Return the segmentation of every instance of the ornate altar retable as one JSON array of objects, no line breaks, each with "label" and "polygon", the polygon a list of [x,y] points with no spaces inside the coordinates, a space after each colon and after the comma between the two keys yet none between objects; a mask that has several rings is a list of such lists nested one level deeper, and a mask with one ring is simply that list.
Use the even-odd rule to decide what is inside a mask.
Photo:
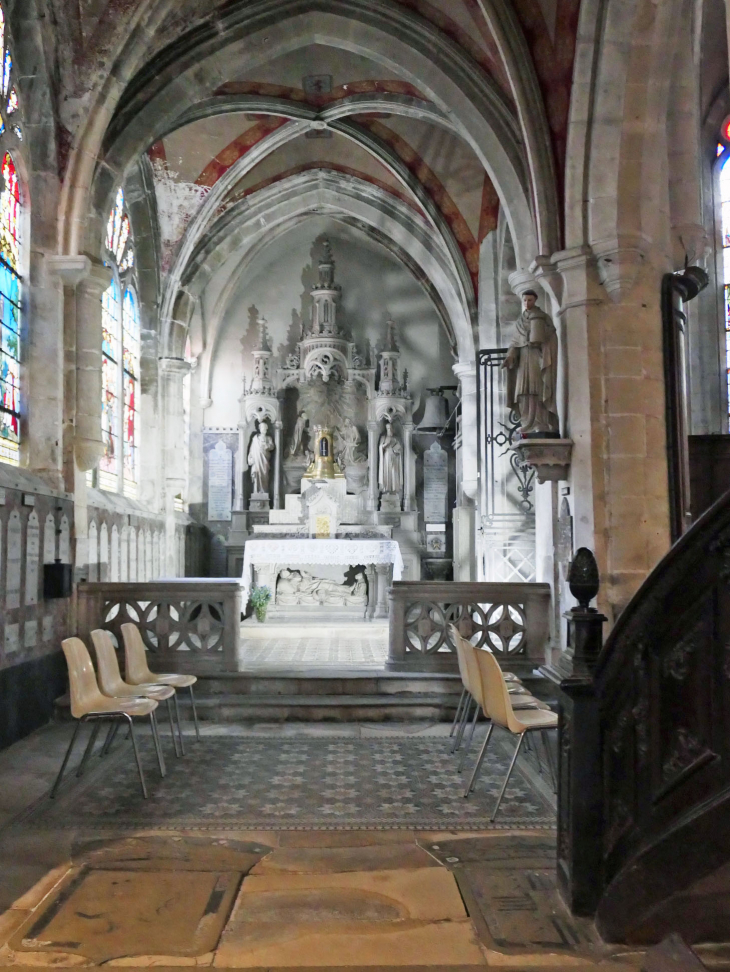
[{"label": "ornate altar retable", "polygon": [[[330,619],[339,615],[363,619],[387,617],[387,590],[390,580],[401,580],[404,566],[398,542],[390,539],[337,539],[293,538],[249,539],[245,545],[242,579],[242,603],[247,605],[255,570],[257,584],[270,586],[272,594],[269,610],[275,616],[296,605],[298,617],[305,618],[308,612],[313,618],[324,613]],[[358,574],[349,585],[314,576],[299,568],[310,565],[363,566],[367,577]]]}]

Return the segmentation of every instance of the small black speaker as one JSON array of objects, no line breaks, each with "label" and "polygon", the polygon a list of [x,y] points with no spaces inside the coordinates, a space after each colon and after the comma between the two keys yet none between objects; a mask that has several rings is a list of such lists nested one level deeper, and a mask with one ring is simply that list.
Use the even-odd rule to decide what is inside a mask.
[{"label": "small black speaker", "polygon": [[44,564],[43,583],[43,587],[44,599],[70,598],[72,591],[72,565],[62,563],[57,561],[52,564]]}]

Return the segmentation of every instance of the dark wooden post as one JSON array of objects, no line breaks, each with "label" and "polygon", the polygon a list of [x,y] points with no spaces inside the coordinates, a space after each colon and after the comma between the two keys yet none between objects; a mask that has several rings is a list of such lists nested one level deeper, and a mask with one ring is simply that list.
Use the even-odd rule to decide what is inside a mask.
[{"label": "dark wooden post", "polygon": [[585,548],[579,548],[571,565],[569,576],[570,590],[580,603],[565,615],[568,621],[568,645],[560,661],[560,717],[558,747],[558,831],[557,876],[560,892],[573,914],[589,916],[594,914],[603,886],[601,878],[602,856],[602,778],[599,707],[593,675],[595,664],[603,642],[603,625],[607,619],[588,604],[598,591],[598,570],[592,552]]}]

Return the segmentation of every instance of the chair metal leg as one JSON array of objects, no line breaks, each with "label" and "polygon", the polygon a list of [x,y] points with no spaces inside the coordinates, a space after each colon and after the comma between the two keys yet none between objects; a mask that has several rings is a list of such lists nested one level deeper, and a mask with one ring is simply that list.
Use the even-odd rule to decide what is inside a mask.
[{"label": "chair metal leg", "polygon": [[466,725],[467,724],[472,702],[476,702],[470,694],[468,694],[465,703],[460,724],[451,749],[452,754],[458,750],[461,744]]},{"label": "chair metal leg", "polygon": [[133,726],[133,721],[131,716],[127,714],[125,715],[129,723],[129,734],[131,737],[135,758],[138,770],[143,797],[147,799],[148,795],[138,748]]},{"label": "chair metal leg", "polygon": [[174,696],[174,702],[177,725],[181,754],[185,756],[184,739],[181,727],[180,715],[177,690]]},{"label": "chair metal leg", "polygon": [[546,754],[546,755],[554,792],[557,792],[557,781],[552,752],[550,746],[550,742],[548,734],[548,730],[541,730],[541,735]]},{"label": "chair metal leg", "polygon": [[117,733],[120,723],[116,720],[111,720],[105,741],[99,754],[98,754],[100,758],[106,755],[110,750]]},{"label": "chair metal leg", "polygon": [[76,720],[75,728],[58,774],[50,793],[50,798],[54,798],[60,784],[64,772],[69,760],[70,756],[81,726],[81,719]]},{"label": "chair metal leg", "polygon": [[189,688],[194,721],[196,736],[196,740],[200,742],[200,735],[197,712],[196,707],[193,689],[192,684]]},{"label": "chair metal leg", "polygon": [[467,692],[466,686],[463,686],[459,701],[452,724],[450,732],[450,737],[453,737],[457,725],[461,714],[462,707],[464,703]]},{"label": "chair metal leg", "polygon": [[76,777],[82,777],[86,764],[91,753],[101,727],[101,720],[94,723],[85,751],[76,773]]},{"label": "chair metal leg", "polygon": [[175,729],[173,717],[171,698],[166,699],[167,707],[167,714],[176,757],[181,755],[179,751],[178,740],[175,733]]},{"label": "chair metal leg", "polygon": [[493,722],[490,722],[483,744],[473,770],[472,775],[466,788],[463,794],[464,799],[468,797],[469,793],[473,790],[477,776],[482,764],[494,726]]},{"label": "chair metal leg", "polygon": [[158,761],[161,777],[166,777],[166,769],[160,740],[155,712],[151,711],[149,716],[155,748],[157,753]]},{"label": "chair metal leg", "polygon": [[514,752],[509,768],[501,789],[495,808],[491,817],[492,823],[495,819],[501,804],[505,792],[523,742],[525,733],[521,733],[519,740]]},{"label": "chair metal leg", "polygon": [[478,720],[480,709],[480,707],[477,703],[475,710],[466,744],[463,749],[457,768],[458,773],[462,772],[463,766],[470,750],[474,735],[475,729]]}]

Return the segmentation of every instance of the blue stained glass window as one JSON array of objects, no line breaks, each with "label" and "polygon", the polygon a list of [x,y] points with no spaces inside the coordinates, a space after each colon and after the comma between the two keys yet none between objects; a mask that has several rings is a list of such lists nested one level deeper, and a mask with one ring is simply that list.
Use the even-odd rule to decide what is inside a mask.
[{"label": "blue stained glass window", "polygon": [[0,461],[17,465],[19,461],[20,427],[20,314],[21,306],[20,249],[19,229],[20,217],[20,197],[17,173],[11,155],[6,152],[0,166],[5,186],[0,196]]}]

